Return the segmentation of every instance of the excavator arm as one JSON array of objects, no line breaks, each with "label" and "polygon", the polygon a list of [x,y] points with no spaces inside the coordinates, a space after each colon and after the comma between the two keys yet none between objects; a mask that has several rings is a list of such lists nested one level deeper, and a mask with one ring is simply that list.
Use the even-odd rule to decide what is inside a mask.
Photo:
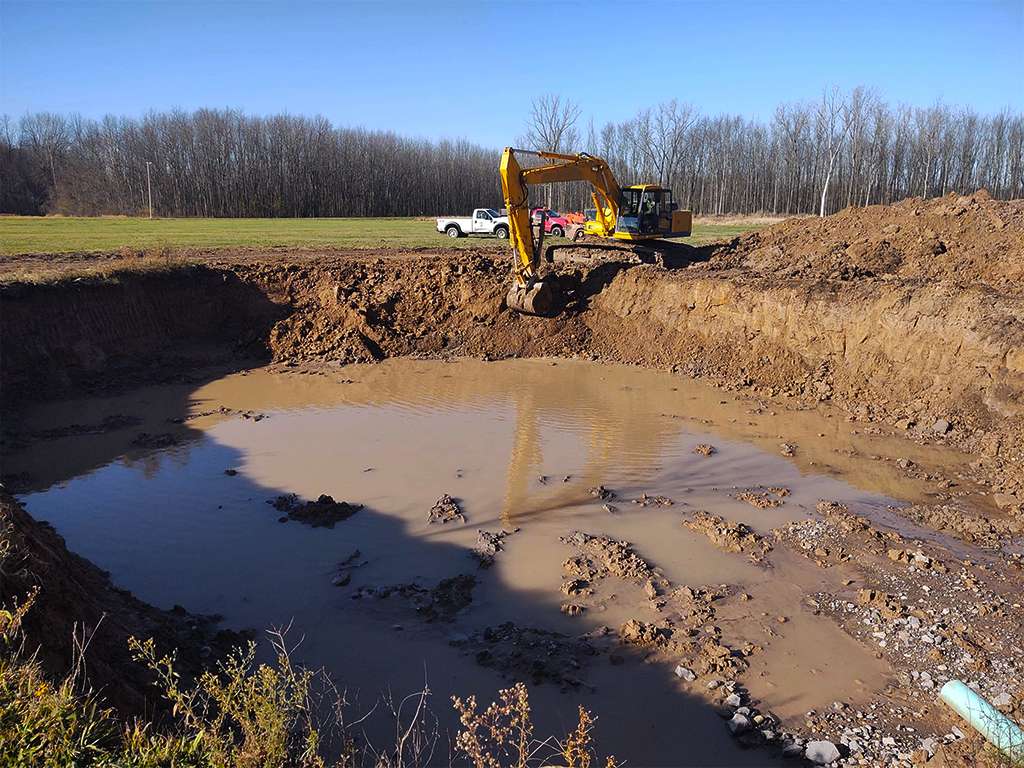
[{"label": "excavator arm", "polygon": [[[513,309],[531,314],[549,314],[557,305],[556,288],[539,279],[540,252],[539,241],[535,241],[531,224],[528,194],[530,185],[576,181],[588,181],[593,188],[592,196],[595,204],[597,224],[606,236],[614,231],[618,210],[620,188],[611,170],[603,160],[584,153],[571,155],[551,152],[536,152],[506,147],[501,158],[500,173],[504,199],[508,212],[510,231],[510,241],[513,251],[513,285],[508,294],[507,303]],[[517,154],[528,154],[547,160],[547,164],[523,169],[518,162]]]}]

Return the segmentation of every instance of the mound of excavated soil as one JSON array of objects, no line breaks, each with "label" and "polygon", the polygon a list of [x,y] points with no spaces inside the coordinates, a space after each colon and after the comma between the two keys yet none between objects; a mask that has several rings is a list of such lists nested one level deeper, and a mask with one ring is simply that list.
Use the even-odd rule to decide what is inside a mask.
[{"label": "mound of excavated soil", "polygon": [[712,256],[711,264],[723,268],[739,268],[779,277],[825,277],[836,279],[889,276],[969,283],[985,283],[1011,293],[1024,292],[1024,200],[995,201],[983,189],[970,196],[951,195],[927,200],[911,198],[894,205],[849,208],[827,218],[807,217],[795,218],[740,237]]}]

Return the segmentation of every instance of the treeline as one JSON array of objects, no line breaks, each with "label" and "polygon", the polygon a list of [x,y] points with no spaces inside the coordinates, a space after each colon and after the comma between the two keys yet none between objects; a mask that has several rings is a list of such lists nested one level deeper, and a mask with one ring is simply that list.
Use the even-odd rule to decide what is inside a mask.
[{"label": "treeline", "polygon": [[6,119],[0,137],[1,211],[10,213],[115,214],[138,214],[148,210],[147,160],[155,212],[159,216],[257,217],[399,216],[462,212],[475,206],[499,204],[501,191],[496,186],[497,153],[463,141],[427,141],[402,137],[394,133],[334,127],[324,118],[288,116],[255,117],[229,110],[201,110],[194,112],[153,113],[139,119],[109,117],[96,121],[47,113],[28,115],[15,124]]},{"label": "treeline", "polygon": [[[289,116],[256,117],[229,110],[153,113],[139,119],[109,117],[97,121],[48,113],[31,114],[15,122],[4,117],[0,132],[0,213],[137,214],[147,211],[147,160],[150,164],[153,204],[157,215],[229,217],[404,216],[467,212],[478,206],[500,206],[497,150],[462,141],[431,141],[401,137],[396,133],[334,127],[325,118]],[[701,214],[748,213],[828,213],[850,205],[889,203],[906,197],[966,193],[985,187],[995,198],[1024,198],[1024,116],[1007,111],[982,116],[967,108],[890,106],[859,87],[847,93],[826,91],[819,102],[780,105],[770,120],[701,115],[691,106],[673,100],[643,111],[629,121],[582,128],[578,107],[556,96],[537,99],[519,143],[562,151],[588,151],[608,159],[622,183],[650,182],[670,186],[681,205]],[[589,197],[582,185],[569,185],[538,192],[533,201],[567,209],[589,207]]]}]

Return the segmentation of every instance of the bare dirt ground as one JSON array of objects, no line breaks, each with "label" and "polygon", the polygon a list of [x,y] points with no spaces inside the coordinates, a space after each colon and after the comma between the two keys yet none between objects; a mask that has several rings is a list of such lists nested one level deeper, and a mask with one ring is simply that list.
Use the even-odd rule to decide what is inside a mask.
[{"label": "bare dirt ground", "polygon": [[[927,499],[902,512],[909,520],[963,542],[970,552],[906,536],[826,503],[815,517],[780,526],[770,540],[716,518],[695,516],[686,524],[736,556],[771,561],[775,550],[791,551],[829,575],[833,587],[807,597],[818,611],[898,671],[885,710],[836,708],[806,715],[803,734],[826,734],[853,763],[944,761],[962,765],[980,746],[952,730],[956,722],[933,698],[937,680],[955,676],[978,685],[1020,719],[1023,672],[1020,539],[1024,531],[1024,201],[995,202],[981,191],[973,196],[905,201],[895,206],[847,210],[825,220],[806,218],[782,222],[719,246],[692,249],[664,267],[596,258],[591,252],[567,250],[555,265],[571,296],[567,312],[555,320],[518,316],[501,307],[507,279],[507,260],[491,252],[216,253],[202,263],[38,285],[7,282],[0,290],[5,357],[2,374],[7,454],[27,439],[11,417],[26,403],[159,381],[202,381],[219,371],[272,362],[283,367],[373,361],[396,356],[505,358],[549,355],[624,362],[670,370],[757,398],[765,409],[833,407],[844,413],[851,432],[901,436],[913,444],[964,450],[973,460],[961,474],[944,473],[901,456],[879,457],[932,489]],[[566,566],[567,583],[615,577],[640,587],[651,601],[662,600],[669,631],[656,621],[616,628],[623,641],[685,659],[684,672],[719,681],[731,730],[752,743],[768,739],[758,726],[776,719],[752,706],[745,690],[734,683],[747,654],[690,640],[690,633],[713,621],[718,595],[684,594],[622,545],[580,533],[567,543],[580,550]],[[932,744],[889,735],[903,721],[923,731],[953,734]],[[587,609],[585,593],[565,592],[567,611]],[[750,504],[779,498],[768,489],[753,489]],[[783,440],[780,452],[799,456],[801,445]],[[985,688],[996,679],[1006,690]]]}]

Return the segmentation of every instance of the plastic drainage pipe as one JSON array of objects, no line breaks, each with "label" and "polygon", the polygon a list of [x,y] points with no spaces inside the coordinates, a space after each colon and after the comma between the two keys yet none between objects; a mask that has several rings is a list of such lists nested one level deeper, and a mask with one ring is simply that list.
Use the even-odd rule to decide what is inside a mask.
[{"label": "plastic drainage pipe", "polygon": [[1015,763],[1019,761],[1024,762],[1024,734],[1019,727],[968,686],[957,680],[950,680],[941,689],[939,697],[992,744]]}]

